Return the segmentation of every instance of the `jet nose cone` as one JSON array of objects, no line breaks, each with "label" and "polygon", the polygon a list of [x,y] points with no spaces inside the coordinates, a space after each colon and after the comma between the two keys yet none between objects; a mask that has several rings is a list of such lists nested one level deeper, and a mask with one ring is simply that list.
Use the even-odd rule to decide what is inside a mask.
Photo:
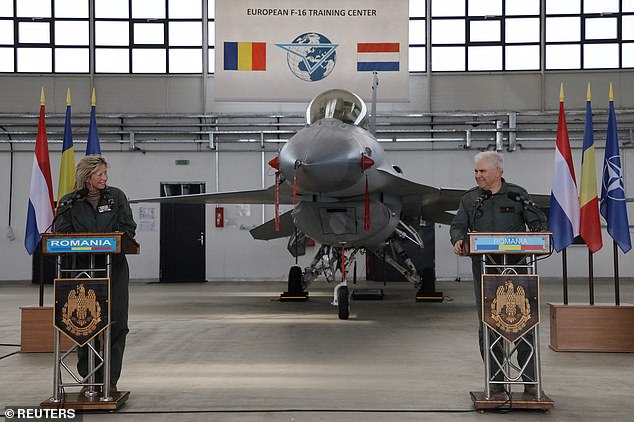
[{"label": "jet nose cone", "polygon": [[291,180],[295,178],[299,190],[310,192],[328,192],[341,190],[353,185],[359,181],[362,176],[362,151],[353,138],[347,135],[340,125],[321,125],[317,128],[307,128],[305,132],[293,140],[280,154],[280,170],[286,178]]}]

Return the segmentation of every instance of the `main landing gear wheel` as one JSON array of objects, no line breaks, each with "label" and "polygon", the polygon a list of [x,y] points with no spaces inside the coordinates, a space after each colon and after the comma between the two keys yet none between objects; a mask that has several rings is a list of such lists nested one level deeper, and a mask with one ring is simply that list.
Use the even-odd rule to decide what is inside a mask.
[{"label": "main landing gear wheel", "polygon": [[349,318],[350,307],[349,294],[348,288],[345,286],[343,286],[338,289],[337,295],[338,303],[338,311],[339,319],[346,320]]}]

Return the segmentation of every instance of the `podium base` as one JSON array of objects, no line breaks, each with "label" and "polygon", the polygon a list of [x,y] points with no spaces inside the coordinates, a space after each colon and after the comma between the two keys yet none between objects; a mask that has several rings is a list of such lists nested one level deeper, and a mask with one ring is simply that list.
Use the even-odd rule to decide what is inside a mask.
[{"label": "podium base", "polygon": [[127,391],[119,391],[115,393],[111,393],[112,400],[106,401],[102,401],[100,395],[93,397],[86,397],[85,395],[78,392],[74,393],[68,393],[64,394],[63,399],[59,402],[55,402],[50,398],[40,403],[40,408],[47,409],[74,409],[79,411],[86,410],[101,410],[108,411],[115,410],[122,406],[127,400],[131,392]]},{"label": "podium base", "polygon": [[513,409],[536,410],[541,410],[547,412],[554,407],[554,401],[544,394],[542,394],[542,400],[537,400],[531,395],[523,393],[511,393],[510,397],[505,393],[492,393],[489,399],[485,399],[485,392],[470,392],[470,395],[476,409],[481,411],[486,410]]}]

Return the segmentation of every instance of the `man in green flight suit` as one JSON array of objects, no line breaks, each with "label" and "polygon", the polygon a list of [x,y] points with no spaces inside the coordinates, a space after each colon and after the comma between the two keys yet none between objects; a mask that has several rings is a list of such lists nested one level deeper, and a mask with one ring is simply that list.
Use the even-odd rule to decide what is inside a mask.
[{"label": "man in green flight suit", "polygon": [[[474,155],[474,173],[477,186],[463,194],[458,211],[450,227],[450,238],[456,255],[466,255],[465,239],[468,232],[472,231],[495,232],[517,232],[526,231],[527,226],[532,231],[547,230],[545,216],[538,210],[530,210],[522,204],[522,200],[528,200],[528,193],[524,188],[506,181],[503,177],[503,156],[495,151],[485,151]],[[474,255],[472,259],[472,270],[479,325],[479,339],[480,353],[484,358],[484,345],[481,310],[482,306],[482,272],[480,256]],[[530,357],[531,349],[524,341],[520,340],[517,343],[517,357],[520,367],[527,363],[524,373],[524,381],[535,381],[534,362]],[[525,384],[525,393],[536,395],[536,386],[532,384]],[[503,384],[491,384],[491,392],[503,392]],[[494,352],[498,360],[502,362],[502,347],[496,347]],[[511,257],[511,263],[520,261],[524,257],[516,255]],[[530,343],[534,342],[532,332],[523,337]],[[502,374],[496,374],[495,381],[502,381]],[[496,372],[492,366],[491,377]]]}]

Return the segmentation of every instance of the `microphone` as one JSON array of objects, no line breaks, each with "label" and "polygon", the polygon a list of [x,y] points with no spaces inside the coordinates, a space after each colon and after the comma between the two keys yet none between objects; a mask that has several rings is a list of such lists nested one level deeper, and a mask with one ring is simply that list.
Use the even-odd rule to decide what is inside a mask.
[{"label": "microphone", "polygon": [[535,203],[527,198],[522,197],[522,195],[516,192],[508,192],[507,197],[508,195],[508,198],[516,202],[519,202],[525,206],[537,207],[536,203]]},{"label": "microphone", "polygon": [[75,202],[83,199],[87,196],[88,192],[88,188],[84,188],[74,192],[69,198],[59,203],[58,209],[64,207],[71,205]]},{"label": "microphone", "polygon": [[68,212],[72,208],[72,204],[76,202],[84,199],[88,194],[88,188],[84,188],[73,192],[73,193],[70,197],[63,201],[59,202],[56,214],[53,219],[51,223],[44,232],[49,232],[50,229],[54,227],[59,217]]},{"label": "microphone", "polygon": [[547,219],[543,212],[539,209],[536,203],[516,192],[508,192],[507,197],[514,201],[522,204],[526,209],[534,214],[538,217],[539,222],[539,226],[534,225],[536,224],[529,225],[530,230],[533,231],[547,230]]},{"label": "microphone", "polygon": [[475,220],[482,216],[483,212],[482,208],[484,201],[488,200],[493,194],[490,190],[483,190],[483,193],[475,200],[474,205],[472,217],[473,225],[475,225]]},{"label": "microphone", "polygon": [[109,206],[112,206],[114,203],[114,199],[112,196],[108,187],[107,187],[102,190],[101,189],[101,194],[102,198],[106,201]]},{"label": "microphone", "polygon": [[492,192],[489,190],[484,190],[482,194],[477,198],[475,202],[475,206],[476,208],[480,208],[482,206],[483,202],[490,198],[492,196]]}]

